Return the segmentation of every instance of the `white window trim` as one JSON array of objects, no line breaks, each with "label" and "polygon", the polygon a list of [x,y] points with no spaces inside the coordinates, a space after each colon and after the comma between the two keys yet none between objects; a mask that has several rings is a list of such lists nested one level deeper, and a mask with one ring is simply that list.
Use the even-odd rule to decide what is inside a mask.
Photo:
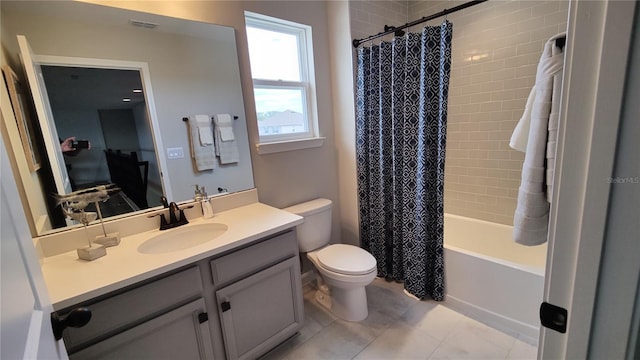
[{"label": "white window trim", "polygon": [[324,138],[319,136],[317,104],[312,35],[312,30],[310,26],[246,11],[245,16],[246,25],[254,27],[299,35],[300,42],[299,61],[301,65],[301,81],[283,81],[259,79],[253,79],[253,86],[281,88],[303,88],[304,100],[304,110],[307,120],[308,131],[304,133],[259,136],[258,153],[263,154],[323,146]]},{"label": "white window trim", "polygon": [[302,139],[286,141],[272,142],[262,143],[256,144],[258,154],[262,155],[281,152],[297,150],[320,147],[324,144],[325,137],[314,137],[312,138]]}]

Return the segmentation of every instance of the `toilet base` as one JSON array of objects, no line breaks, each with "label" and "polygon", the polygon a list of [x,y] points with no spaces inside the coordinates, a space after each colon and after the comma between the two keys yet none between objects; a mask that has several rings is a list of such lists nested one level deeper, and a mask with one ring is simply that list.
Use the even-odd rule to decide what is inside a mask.
[{"label": "toilet base", "polygon": [[317,290],[315,294],[315,298],[318,303],[328,310],[331,311],[332,306],[332,302],[329,290],[325,287],[326,288]]},{"label": "toilet base", "polygon": [[365,288],[363,287],[347,289],[332,287],[329,292],[323,291],[322,288],[316,292],[315,298],[318,303],[327,309],[336,316],[344,320],[352,322],[359,322],[367,318],[368,314],[368,308]]}]

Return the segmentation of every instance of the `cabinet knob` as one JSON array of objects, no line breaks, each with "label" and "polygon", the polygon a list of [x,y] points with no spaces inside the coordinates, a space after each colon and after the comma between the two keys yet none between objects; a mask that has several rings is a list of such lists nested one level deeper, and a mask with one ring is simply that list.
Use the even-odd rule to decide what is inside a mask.
[{"label": "cabinet knob", "polygon": [[223,312],[225,312],[231,309],[231,305],[229,301],[228,300],[221,303],[221,308]]},{"label": "cabinet knob", "polygon": [[51,313],[51,323],[55,339],[59,341],[62,337],[63,330],[67,327],[72,327],[77,328],[85,326],[90,320],[92,315],[91,310],[87,308],[81,307],[73,310],[67,314],[63,316],[61,316],[56,313],[55,312]]},{"label": "cabinet knob", "polygon": [[208,313],[204,312],[199,314],[198,315],[198,320],[200,324],[204,323],[204,322],[208,321]]}]

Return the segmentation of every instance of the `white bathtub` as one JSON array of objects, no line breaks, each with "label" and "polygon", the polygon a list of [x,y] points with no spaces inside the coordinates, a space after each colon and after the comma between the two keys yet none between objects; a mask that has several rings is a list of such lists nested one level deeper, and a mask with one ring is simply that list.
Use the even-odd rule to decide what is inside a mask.
[{"label": "white bathtub", "polygon": [[445,214],[444,230],[446,298],[445,302],[453,308],[501,329],[521,334],[533,341],[537,341],[539,328],[539,306],[542,301],[546,255],[546,244],[533,247],[519,245],[512,241],[512,227],[504,225],[449,214]]}]

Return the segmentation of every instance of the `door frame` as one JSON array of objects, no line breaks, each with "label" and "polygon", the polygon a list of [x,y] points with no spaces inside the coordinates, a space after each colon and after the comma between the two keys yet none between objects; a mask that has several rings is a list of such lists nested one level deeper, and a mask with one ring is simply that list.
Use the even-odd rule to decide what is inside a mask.
[{"label": "door frame", "polygon": [[578,1],[570,2],[561,115],[552,202],[550,215],[548,256],[545,281],[544,301],[563,307],[568,310],[567,333],[563,334],[541,327],[538,358],[588,358],[589,346],[600,269],[600,259],[604,242],[611,186],[607,180],[613,176],[617,139],[623,100],[628,56],[634,18],[635,2],[609,0],[603,1]]},{"label": "door frame", "polygon": [[[23,342],[15,342],[1,344],[10,350],[6,353],[23,353],[23,359],[68,359],[64,342],[55,340],[52,328],[50,315],[53,311],[35,247],[34,247],[25,214],[22,208],[14,174],[7,153],[3,137],[0,137],[0,171],[2,175],[0,183],[0,199],[6,212],[2,212],[3,223],[2,234],[3,250],[16,250],[2,255],[13,256],[16,261],[10,264],[3,263],[3,281],[7,281],[7,276],[12,276],[10,286],[15,289],[30,288],[33,295],[31,299],[24,299],[21,292],[2,294],[8,299],[13,297],[12,301],[1,309],[2,317],[2,331],[7,332],[3,337],[9,339],[24,336],[22,329],[29,328]],[[30,319],[26,319],[26,313],[23,311],[32,305]],[[28,302],[19,308],[15,306],[16,302]],[[0,121],[12,121],[13,119],[4,119]]]}]

